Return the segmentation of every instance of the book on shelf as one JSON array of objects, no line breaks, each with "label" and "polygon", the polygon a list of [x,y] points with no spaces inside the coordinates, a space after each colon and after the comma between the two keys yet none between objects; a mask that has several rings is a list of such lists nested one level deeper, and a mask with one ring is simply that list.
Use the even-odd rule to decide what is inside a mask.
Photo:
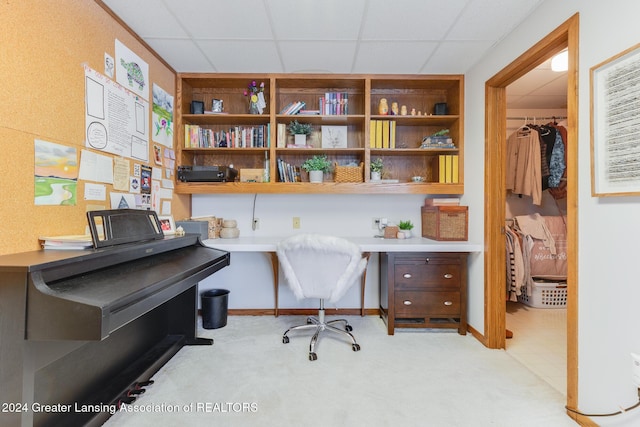
[{"label": "book on shelf", "polygon": [[269,147],[270,139],[270,124],[246,127],[244,126],[235,126],[225,130],[215,130],[208,128],[204,128],[197,125],[187,125],[185,127],[185,148],[258,148]]},{"label": "book on shelf", "polygon": [[300,182],[301,178],[300,167],[289,164],[291,163],[286,162],[280,158],[277,158],[278,178],[278,182]]},{"label": "book on shelf", "polygon": [[370,120],[370,148],[395,148],[396,144],[396,122],[393,120]]},{"label": "book on shelf", "polygon": [[281,110],[280,114],[287,115],[294,115],[298,114],[300,110],[304,109],[306,107],[306,103],[303,101],[296,101],[289,104],[284,108]]},{"label": "book on shelf", "polygon": [[324,115],[348,115],[348,92],[326,92],[324,96],[319,99],[319,110],[323,112]]},{"label": "book on shelf", "polygon": [[459,183],[459,159],[458,155],[438,155],[438,183]]}]

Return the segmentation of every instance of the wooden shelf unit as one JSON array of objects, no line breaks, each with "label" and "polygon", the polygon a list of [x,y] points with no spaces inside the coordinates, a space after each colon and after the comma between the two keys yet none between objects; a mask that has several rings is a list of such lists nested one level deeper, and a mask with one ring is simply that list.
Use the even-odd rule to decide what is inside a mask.
[{"label": "wooden shelf unit", "polygon": [[[234,165],[235,169],[269,167],[269,182],[258,183],[252,182],[214,183],[176,182],[176,192],[182,194],[228,193],[288,193],[435,194],[462,194],[464,190],[464,77],[460,75],[327,75],[305,74],[214,74],[184,73],[178,75],[175,128],[177,135],[176,166],[197,165]],[[335,183],[331,174],[325,174],[325,182],[321,184],[309,184],[306,172],[301,173],[303,182],[278,182],[277,158],[298,166],[307,158],[316,154],[326,154],[331,161],[342,165],[350,163],[364,163],[363,183]],[[185,125],[194,125],[217,132],[239,127],[265,126],[265,147],[239,148],[201,148],[185,147]],[[319,110],[319,99],[329,92],[346,92],[348,99],[348,115],[286,115],[280,113],[285,106],[294,101],[305,101],[305,109]],[[285,142],[278,144],[277,125],[287,125],[294,120],[312,124],[315,132],[307,139],[314,148],[286,148],[293,143],[293,137],[287,134]],[[396,124],[396,148],[376,148],[370,146],[370,124],[372,120],[394,120]],[[438,155],[457,154],[459,158],[459,175],[457,183],[439,183],[437,170]],[[323,125],[347,126],[347,148],[321,148],[321,129]],[[252,80],[259,84],[264,81],[264,93],[267,106],[262,115],[248,114],[249,100],[243,93]],[[456,147],[452,149],[421,149],[422,138],[442,129],[448,129]],[[419,116],[378,115],[378,104],[381,98],[423,113]],[[224,114],[190,114],[191,101],[203,101],[206,111],[211,109],[213,99],[223,99]],[[384,161],[383,179],[395,179],[397,183],[369,181],[369,162],[379,157]],[[433,115],[434,104],[445,102],[448,107],[448,115]],[[425,183],[410,182],[413,175],[425,176]]]}]

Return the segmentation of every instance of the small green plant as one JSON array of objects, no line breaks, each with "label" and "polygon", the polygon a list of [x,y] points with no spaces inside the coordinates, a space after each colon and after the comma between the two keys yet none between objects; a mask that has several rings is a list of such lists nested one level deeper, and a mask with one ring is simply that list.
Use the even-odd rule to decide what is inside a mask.
[{"label": "small green plant", "polygon": [[443,129],[433,134],[433,136],[444,136],[449,134],[449,129]]},{"label": "small green plant", "polygon": [[411,230],[414,226],[410,220],[406,220],[408,221],[400,221],[398,225],[398,228],[401,230]]},{"label": "small green plant", "polygon": [[383,160],[380,158],[378,158],[370,163],[370,170],[373,172],[381,172],[383,168]]},{"label": "small green plant", "polygon": [[304,162],[301,166],[301,168],[308,172],[311,171],[321,171],[325,173],[331,171],[331,164],[326,155],[316,155],[314,156],[304,161]]},{"label": "small green plant", "polygon": [[313,126],[308,123],[299,123],[296,119],[288,125],[287,129],[291,135],[310,135],[313,130]]}]

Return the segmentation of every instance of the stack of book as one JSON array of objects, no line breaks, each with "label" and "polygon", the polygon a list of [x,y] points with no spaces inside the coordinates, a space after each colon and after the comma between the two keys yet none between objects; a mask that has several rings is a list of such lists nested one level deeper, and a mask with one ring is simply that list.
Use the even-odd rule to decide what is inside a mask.
[{"label": "stack of book", "polygon": [[459,164],[459,155],[438,155],[438,171],[439,183],[459,183],[459,172],[458,168]]},{"label": "stack of book", "polygon": [[427,206],[460,206],[460,201],[459,197],[426,197],[424,205]]},{"label": "stack of book", "polygon": [[395,148],[396,144],[396,121],[392,120],[370,120],[370,148]]},{"label": "stack of book", "polygon": [[62,236],[47,236],[39,237],[40,244],[44,250],[78,250],[93,249],[93,244],[91,235],[66,235]]},{"label": "stack of book", "polygon": [[290,163],[286,162],[280,158],[278,158],[277,163],[279,182],[301,182],[300,167],[291,165]]},{"label": "stack of book", "polygon": [[324,97],[319,99],[319,110],[325,115],[348,115],[348,92],[326,92]]}]

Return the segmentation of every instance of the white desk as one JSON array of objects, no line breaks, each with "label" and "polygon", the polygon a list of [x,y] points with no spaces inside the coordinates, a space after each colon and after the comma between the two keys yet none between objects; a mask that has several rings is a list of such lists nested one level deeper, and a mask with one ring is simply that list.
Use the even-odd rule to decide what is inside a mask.
[{"label": "white desk", "polygon": [[[407,239],[388,239],[373,237],[344,237],[359,245],[364,255],[368,258],[371,252],[462,252],[469,253],[483,251],[483,245],[475,243],[463,242],[441,242],[419,237],[414,237]],[[206,246],[231,252],[260,252],[268,254],[271,260],[273,275],[275,306],[275,316],[278,316],[278,284],[279,272],[276,251],[278,242],[289,236],[270,236],[260,237],[250,236],[231,239],[209,239],[202,241]],[[361,281],[361,315],[364,315],[364,297],[366,274],[366,270]]]}]

